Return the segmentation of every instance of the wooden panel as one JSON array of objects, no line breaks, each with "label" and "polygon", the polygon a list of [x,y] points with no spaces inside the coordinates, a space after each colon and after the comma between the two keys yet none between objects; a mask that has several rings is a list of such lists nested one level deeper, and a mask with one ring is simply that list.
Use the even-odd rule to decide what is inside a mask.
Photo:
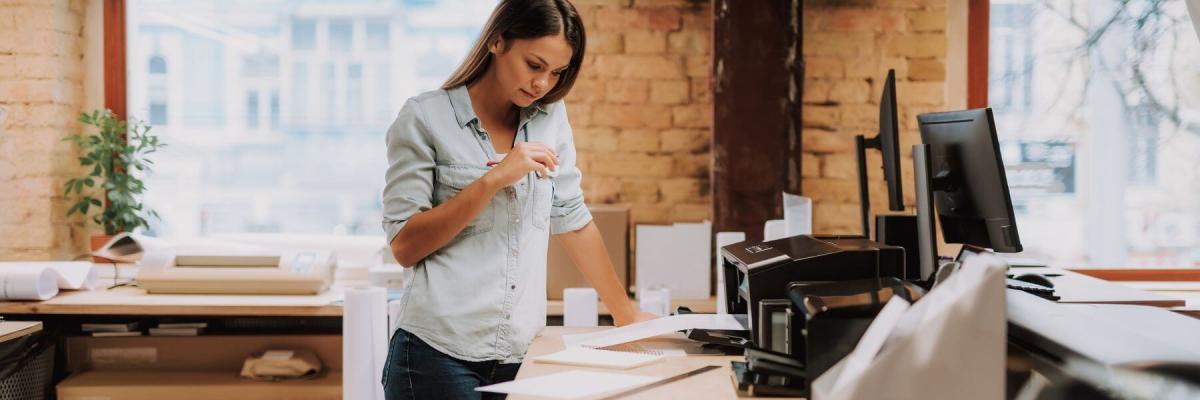
[{"label": "wooden panel", "polygon": [[801,59],[800,2],[778,0],[766,1],[750,6],[734,0],[717,0],[714,9],[714,88],[713,159],[712,182],[715,231],[742,231],[751,240],[761,240],[763,221],[782,217],[781,190],[799,191],[800,139],[800,104],[803,65]]},{"label": "wooden panel", "polygon": [[980,108],[988,106],[988,97],[987,92],[989,74],[988,70],[989,56],[988,39],[990,27],[989,11],[990,5],[990,0],[969,0],[968,12],[967,74],[967,108]]},{"label": "wooden panel", "polygon": [[1072,271],[1085,275],[1109,281],[1185,281],[1200,282],[1200,269],[1072,269]]},{"label": "wooden panel", "polygon": [[127,118],[126,111],[127,104],[126,95],[126,49],[125,0],[104,0],[104,77],[105,107],[111,110],[120,118]]}]

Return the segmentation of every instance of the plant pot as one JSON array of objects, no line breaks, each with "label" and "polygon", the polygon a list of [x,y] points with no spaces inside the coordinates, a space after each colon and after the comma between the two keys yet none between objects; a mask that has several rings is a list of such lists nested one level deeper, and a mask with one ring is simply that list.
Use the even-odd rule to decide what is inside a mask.
[{"label": "plant pot", "polygon": [[[93,234],[90,239],[90,249],[93,253],[110,241],[114,237],[113,235]],[[91,260],[95,263],[115,263],[115,261],[106,258],[93,256]]]}]

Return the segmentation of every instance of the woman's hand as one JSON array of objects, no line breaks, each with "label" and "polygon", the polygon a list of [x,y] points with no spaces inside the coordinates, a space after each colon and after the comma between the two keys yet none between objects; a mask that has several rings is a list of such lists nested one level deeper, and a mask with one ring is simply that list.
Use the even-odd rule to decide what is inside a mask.
[{"label": "woman's hand", "polygon": [[654,319],[659,318],[658,315],[649,312],[639,311],[635,316],[633,323],[642,322]]},{"label": "woman's hand", "polygon": [[538,172],[540,176],[548,176],[551,171],[557,170],[560,162],[555,151],[545,143],[539,142],[517,142],[501,162],[487,173],[499,187],[506,187],[515,183],[532,171]]}]

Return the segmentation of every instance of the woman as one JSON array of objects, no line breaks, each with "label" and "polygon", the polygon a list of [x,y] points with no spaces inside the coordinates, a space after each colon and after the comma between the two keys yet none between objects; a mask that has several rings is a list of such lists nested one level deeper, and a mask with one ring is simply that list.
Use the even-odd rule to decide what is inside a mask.
[{"label": "woman", "polygon": [[618,326],[654,317],[635,311],[615,273],[600,235],[583,200],[571,129],[563,101],[579,74],[585,47],[584,27],[574,7],[567,0],[501,0],[471,52],[442,88],[408,99],[387,134],[389,168],[386,174],[383,223],[394,255],[402,265],[414,267],[413,279],[403,299],[399,327],[393,335],[383,379],[388,399],[479,398],[476,387],[512,380],[534,335],[545,325],[546,258],[549,235],[554,233],[582,273],[597,290]]}]

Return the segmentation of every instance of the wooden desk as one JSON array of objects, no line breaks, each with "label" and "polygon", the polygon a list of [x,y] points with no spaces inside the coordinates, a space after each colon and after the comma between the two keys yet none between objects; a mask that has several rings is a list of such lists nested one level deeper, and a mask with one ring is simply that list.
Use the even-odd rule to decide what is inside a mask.
[{"label": "wooden desk", "polygon": [[42,323],[37,321],[0,321],[0,343],[35,333],[42,330]]},{"label": "wooden desk", "polygon": [[1027,273],[1050,274],[1061,274],[1061,276],[1054,276],[1048,277],[1055,285],[1056,294],[1061,297],[1059,303],[1118,304],[1141,305],[1164,307],[1177,307],[1186,305],[1186,300],[1143,290],[1118,283],[1106,281],[1064,269],[1047,267],[1022,267],[1010,269],[1010,273],[1018,275]]},{"label": "wooden desk", "polygon": [[[732,382],[732,372],[729,362],[745,359],[740,356],[698,355],[683,357],[669,357],[664,360],[640,367],[624,370],[577,367],[538,363],[531,361],[534,357],[559,351],[565,348],[561,336],[565,334],[581,333],[613,328],[581,328],[547,327],[532,343],[516,378],[522,379],[571,370],[582,369],[603,372],[622,373],[651,376],[668,377],[709,365],[720,366],[719,370],[710,371],[662,386],[651,388],[624,398],[631,399],[728,399],[739,398]],[[654,339],[655,343],[674,341],[685,347],[690,341],[681,336],[677,338]],[[510,396],[509,400],[532,399],[527,396]]]},{"label": "wooden desk", "polygon": [[342,315],[342,305],[338,303],[342,298],[342,290],[336,287],[318,295],[196,295],[146,294],[143,289],[128,287],[109,289],[100,288],[88,291],[62,291],[53,299],[42,301],[0,302],[0,315],[25,314],[119,315],[219,316],[253,316],[334,317]]}]

